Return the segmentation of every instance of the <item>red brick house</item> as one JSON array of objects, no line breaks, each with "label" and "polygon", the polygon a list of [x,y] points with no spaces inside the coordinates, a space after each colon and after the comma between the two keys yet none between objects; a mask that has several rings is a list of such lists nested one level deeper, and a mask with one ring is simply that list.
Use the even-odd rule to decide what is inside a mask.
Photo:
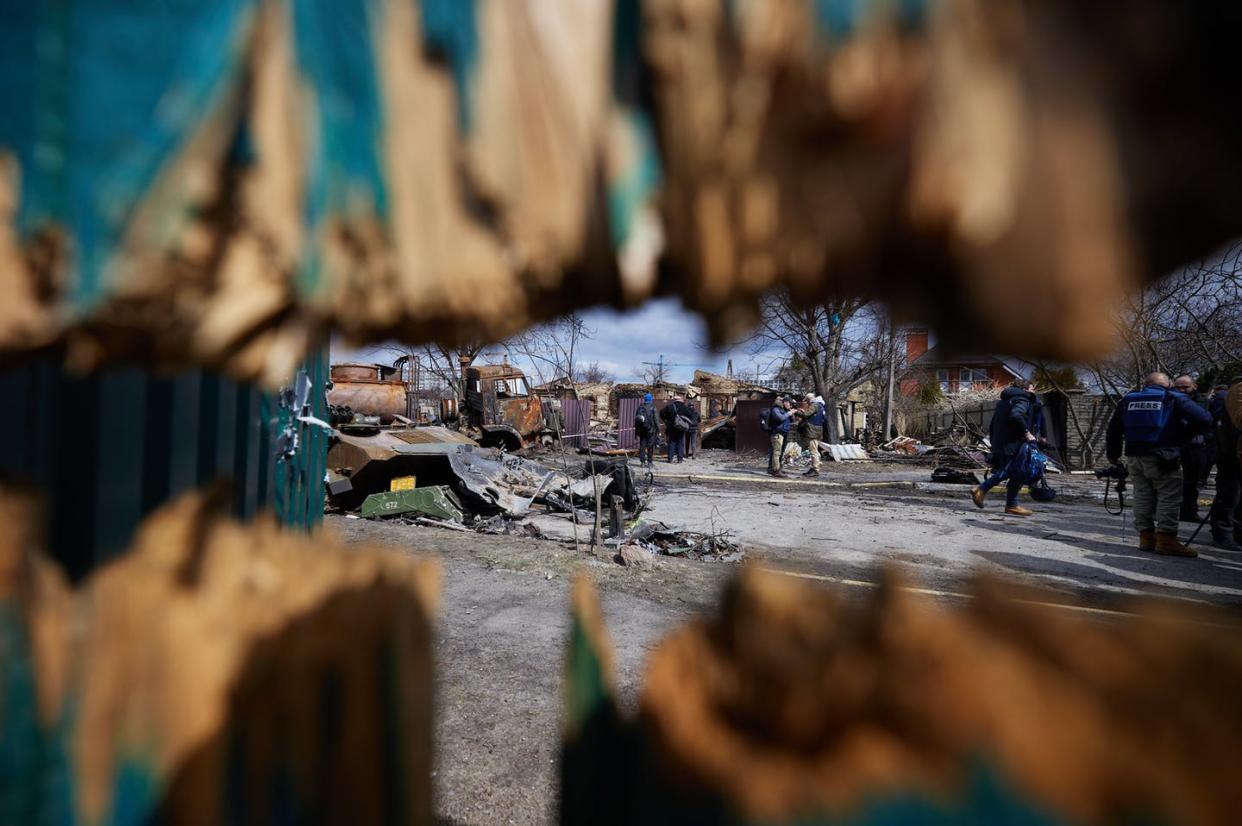
[{"label": "red brick house", "polygon": [[905,334],[907,370],[900,384],[901,392],[912,397],[927,380],[935,380],[943,394],[950,395],[965,391],[1002,388],[1009,385],[1015,378],[1028,378],[1034,373],[1034,366],[1020,359],[994,354],[945,353],[936,345],[931,345],[929,331],[925,329],[908,329]]}]

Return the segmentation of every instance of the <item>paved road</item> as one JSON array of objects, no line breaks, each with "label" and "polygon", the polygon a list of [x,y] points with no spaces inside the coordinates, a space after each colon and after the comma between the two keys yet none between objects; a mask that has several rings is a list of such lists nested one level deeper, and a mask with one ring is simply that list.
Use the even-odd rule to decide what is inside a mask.
[{"label": "paved road", "polygon": [[[407,551],[438,557],[445,568],[444,596],[437,631],[438,684],[436,810],[452,824],[531,824],[551,822],[556,802],[562,666],[568,629],[568,597],[572,570],[585,566],[599,583],[605,619],[617,648],[618,680],[624,702],[632,705],[646,654],[670,628],[697,612],[710,609],[732,565],[658,558],[650,568],[623,568],[602,557],[592,557],[563,542],[471,534],[329,516],[328,525],[356,541],[381,540]],[[1167,559],[1136,550],[1132,529],[1122,539],[1120,521],[1091,499],[1057,502],[1030,519],[1004,517],[997,501],[981,512],[968,503],[964,490],[910,490],[911,478],[890,479],[903,485],[889,489],[767,484],[757,479],[696,484],[666,475],[647,515],[683,528],[728,530],[754,548],[766,566],[802,576],[846,583],[847,592],[864,596],[880,562],[900,562],[915,584],[953,601],[971,572],[979,568],[999,570],[1061,590],[1098,608],[1113,608],[1117,597],[1137,593],[1242,605],[1242,555],[1203,549],[1199,560]],[[829,481],[883,482],[885,474],[874,469],[861,471],[829,470]]]},{"label": "paved road", "polygon": [[[1168,558],[1139,550],[1130,520],[1107,514],[1099,502],[1081,499],[1034,506],[1037,514],[1026,518],[1003,515],[1001,498],[993,498],[982,512],[973,507],[964,489],[943,492],[872,489],[854,490],[792,486],[759,488],[729,483],[702,485],[675,483],[676,487],[653,501],[649,517],[695,529],[728,528],[743,542],[762,548],[772,566],[780,567],[784,560],[796,570],[860,579],[873,579],[877,566],[893,561],[924,587],[956,590],[976,569],[994,570],[1097,601],[1136,593],[1242,605],[1242,555],[1210,547],[1205,528],[1198,540],[1199,559]],[[1183,532],[1184,539],[1195,526],[1187,524]]]}]

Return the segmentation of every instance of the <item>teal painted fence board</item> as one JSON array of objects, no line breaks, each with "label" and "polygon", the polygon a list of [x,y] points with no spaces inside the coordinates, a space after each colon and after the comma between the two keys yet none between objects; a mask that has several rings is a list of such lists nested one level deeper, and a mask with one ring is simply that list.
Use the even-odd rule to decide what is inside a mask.
[{"label": "teal painted fence board", "polygon": [[[306,530],[315,526],[321,518],[328,432],[298,419],[326,419],[327,352],[319,350],[307,360],[305,371],[312,381],[305,412],[282,406],[281,396],[204,371],[189,371],[165,377],[131,367],[112,368],[87,376],[69,375],[51,357],[0,371],[0,433],[5,433],[6,449],[0,449],[0,474],[44,492],[48,503],[47,523],[50,551],[75,581],[126,548],[140,519],[179,494],[224,478],[233,485],[233,512],[245,519],[268,507],[282,523]],[[297,448],[278,457],[269,455],[277,442],[272,433],[287,430],[297,434]]]}]

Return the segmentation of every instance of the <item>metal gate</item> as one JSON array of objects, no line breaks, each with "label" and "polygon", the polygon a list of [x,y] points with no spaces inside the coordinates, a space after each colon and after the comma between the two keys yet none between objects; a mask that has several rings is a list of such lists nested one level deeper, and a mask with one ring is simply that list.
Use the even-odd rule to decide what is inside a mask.
[{"label": "metal gate", "polygon": [[750,452],[767,453],[770,447],[769,435],[760,427],[760,412],[774,404],[773,399],[761,399],[759,400],[737,400],[735,407],[735,451],[739,453]]},{"label": "metal gate", "polygon": [[633,426],[635,415],[642,401],[639,397],[619,398],[619,413],[617,435],[617,445],[619,449],[632,450],[638,448],[638,439]]},{"label": "metal gate", "polygon": [[[180,494],[222,478],[231,481],[232,511],[244,520],[269,507],[285,525],[309,528],[321,521],[327,437],[325,429],[299,421],[300,410],[291,410],[275,395],[202,369],[165,376],[130,367],[111,367],[83,377],[69,374],[54,357],[43,357],[0,372],[0,428],[8,440],[0,455],[0,475],[28,484],[45,495],[47,549],[75,582],[128,547],[135,528],[145,516]],[[325,418],[326,350],[312,352],[304,368],[310,387],[306,400],[312,417]]]},{"label": "metal gate", "polygon": [[561,437],[562,443],[567,447],[586,447],[588,443],[588,436],[590,424],[591,401],[584,399],[576,400],[566,399],[561,401],[564,421],[564,427]]}]

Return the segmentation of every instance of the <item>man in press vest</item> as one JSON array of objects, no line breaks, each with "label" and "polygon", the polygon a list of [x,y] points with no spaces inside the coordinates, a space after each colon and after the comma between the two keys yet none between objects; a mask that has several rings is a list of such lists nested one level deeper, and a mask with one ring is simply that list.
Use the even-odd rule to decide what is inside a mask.
[{"label": "man in press vest", "polygon": [[1187,441],[1187,435],[1211,428],[1211,418],[1207,411],[1183,394],[1172,389],[1168,374],[1153,371],[1147,378],[1144,388],[1130,393],[1121,399],[1108,427],[1106,449],[1107,458],[1115,464],[1120,462],[1123,444],[1132,488],[1134,525],[1139,535],[1139,549],[1169,556],[1194,557],[1198,553],[1179,542],[1177,535],[1183,485],[1181,448]]}]

